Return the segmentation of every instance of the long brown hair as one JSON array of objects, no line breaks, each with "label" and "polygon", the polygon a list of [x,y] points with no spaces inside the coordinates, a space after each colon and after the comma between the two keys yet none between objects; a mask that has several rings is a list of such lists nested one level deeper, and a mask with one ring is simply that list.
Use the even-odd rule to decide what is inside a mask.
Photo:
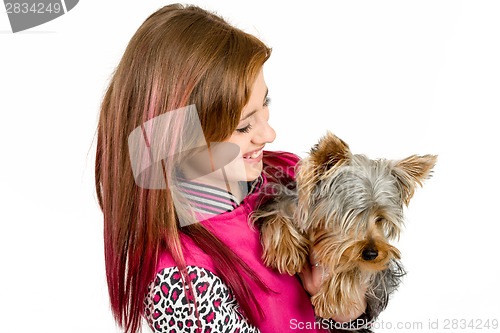
[{"label": "long brown hair", "polygon": [[[214,259],[218,275],[231,289],[250,322],[256,326],[258,316],[263,316],[263,312],[238,268],[263,289],[269,291],[251,269],[228,247],[199,223],[180,228],[170,191],[142,188],[135,182],[128,149],[127,140],[131,132],[145,122],[169,111],[195,104],[206,142],[220,142],[228,138],[238,125],[242,110],[249,100],[252,85],[265,61],[269,58],[271,50],[257,38],[234,27],[218,16],[198,7],[173,4],[160,9],[148,17],[131,39],[118,66],[113,75],[102,103],[97,132],[97,146],[95,172],[95,183],[98,201],[104,217],[105,264],[111,308],[118,324],[128,332],[135,333],[140,329],[141,315],[144,310],[144,299],[148,285],[154,277],[159,254],[165,250],[171,254],[185,281],[190,285],[180,245],[179,233],[183,232]],[[167,172],[173,171],[168,161],[164,166]]]}]

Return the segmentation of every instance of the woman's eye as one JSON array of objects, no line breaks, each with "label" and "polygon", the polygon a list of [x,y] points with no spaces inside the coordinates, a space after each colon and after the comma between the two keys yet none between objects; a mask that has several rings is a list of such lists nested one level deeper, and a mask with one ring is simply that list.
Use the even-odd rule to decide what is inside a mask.
[{"label": "woman's eye", "polygon": [[[246,126],[245,127],[236,129],[237,132],[242,133],[248,133],[252,128],[251,124],[250,124]],[[271,98],[267,96],[266,97],[263,106],[265,107],[269,106],[270,102],[271,102]]]},{"label": "woman's eye", "polygon": [[263,105],[265,106],[263,107],[269,106],[271,102],[271,98],[267,96],[266,95],[265,101]]},{"label": "woman's eye", "polygon": [[236,131],[238,131],[240,133],[248,133],[252,127],[251,124],[248,125],[242,128],[236,129]]}]

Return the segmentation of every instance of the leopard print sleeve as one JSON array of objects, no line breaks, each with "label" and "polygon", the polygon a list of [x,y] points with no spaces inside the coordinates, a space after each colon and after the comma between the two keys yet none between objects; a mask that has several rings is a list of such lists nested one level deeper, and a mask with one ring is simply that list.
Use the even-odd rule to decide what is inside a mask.
[{"label": "leopard print sleeve", "polygon": [[150,328],[155,332],[201,332],[205,333],[216,332],[245,332],[252,333],[260,331],[246,320],[230,289],[223,283],[221,279],[208,270],[195,266],[187,266],[187,272],[191,279],[192,285],[196,292],[195,297],[198,309],[199,317],[203,330],[197,331],[196,316],[192,302],[188,304],[187,299],[193,299],[187,285],[187,298],[184,290],[181,277],[177,267],[165,268],[159,272],[149,286],[147,295],[145,299],[145,311],[144,316]]}]

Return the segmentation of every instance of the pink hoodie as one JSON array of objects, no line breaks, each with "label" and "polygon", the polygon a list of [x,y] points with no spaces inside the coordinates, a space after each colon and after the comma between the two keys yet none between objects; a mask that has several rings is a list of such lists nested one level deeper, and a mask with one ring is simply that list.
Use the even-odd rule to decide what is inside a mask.
[{"label": "pink hoodie", "polygon": [[[320,332],[326,332],[318,323],[314,326],[315,320],[314,312],[308,295],[302,286],[298,277],[280,273],[264,265],[261,259],[262,249],[258,230],[252,230],[248,224],[249,214],[255,209],[259,195],[259,191],[246,196],[238,207],[231,211],[217,215],[202,222],[205,226],[238,254],[258,275],[265,284],[277,293],[266,293],[251,281],[247,280],[264,312],[266,317],[258,323],[258,327],[262,333],[313,331]],[[211,258],[194,244],[192,240],[181,234],[182,249],[186,260],[186,265],[192,265],[202,267],[216,274],[214,264]],[[296,155],[284,152],[274,152],[272,157],[268,151],[264,151],[264,166],[269,165],[277,166],[289,176],[295,178],[294,166],[299,159]],[[176,266],[170,255],[166,253],[160,257],[157,268],[157,272],[164,268]],[[268,181],[264,175],[263,187]],[[313,327],[308,331],[307,327]]]}]

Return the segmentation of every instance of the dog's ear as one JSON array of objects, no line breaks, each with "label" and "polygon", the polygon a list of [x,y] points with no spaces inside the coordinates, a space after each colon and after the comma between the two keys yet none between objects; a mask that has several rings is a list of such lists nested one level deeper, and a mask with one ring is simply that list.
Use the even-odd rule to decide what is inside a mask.
[{"label": "dog's ear", "polygon": [[313,184],[317,182],[319,178],[330,170],[335,169],[351,158],[351,153],[347,144],[329,131],[324,135],[318,143],[313,146],[310,151],[309,156],[301,160],[298,164],[297,181],[300,187],[303,187],[307,184]]},{"label": "dog's ear", "polygon": [[319,142],[312,147],[310,153],[310,159],[315,168],[317,173],[321,173],[334,167],[338,166],[351,157],[351,153],[348,145],[342,140],[329,131],[321,138]]},{"label": "dog's ear", "polygon": [[413,155],[405,159],[395,162],[392,171],[393,175],[397,178],[403,202],[407,207],[411,198],[412,198],[417,185],[422,186],[424,180],[430,177],[431,172],[437,161],[437,155],[427,155],[421,156]]},{"label": "dog's ear", "polygon": [[294,218],[301,230],[305,230],[309,227],[308,216],[308,207],[311,207],[314,199],[313,191],[315,186],[323,175],[328,174],[332,172],[345,162],[351,158],[351,153],[347,144],[329,131],[322,137],[318,143],[313,146],[308,156],[298,162],[297,167],[296,179],[299,191],[298,208]]},{"label": "dog's ear", "polygon": [[351,157],[351,152],[347,144],[329,131],[327,131],[325,135],[320,139],[318,143],[313,146],[309,155],[315,171],[318,175],[334,167],[337,167]]}]

